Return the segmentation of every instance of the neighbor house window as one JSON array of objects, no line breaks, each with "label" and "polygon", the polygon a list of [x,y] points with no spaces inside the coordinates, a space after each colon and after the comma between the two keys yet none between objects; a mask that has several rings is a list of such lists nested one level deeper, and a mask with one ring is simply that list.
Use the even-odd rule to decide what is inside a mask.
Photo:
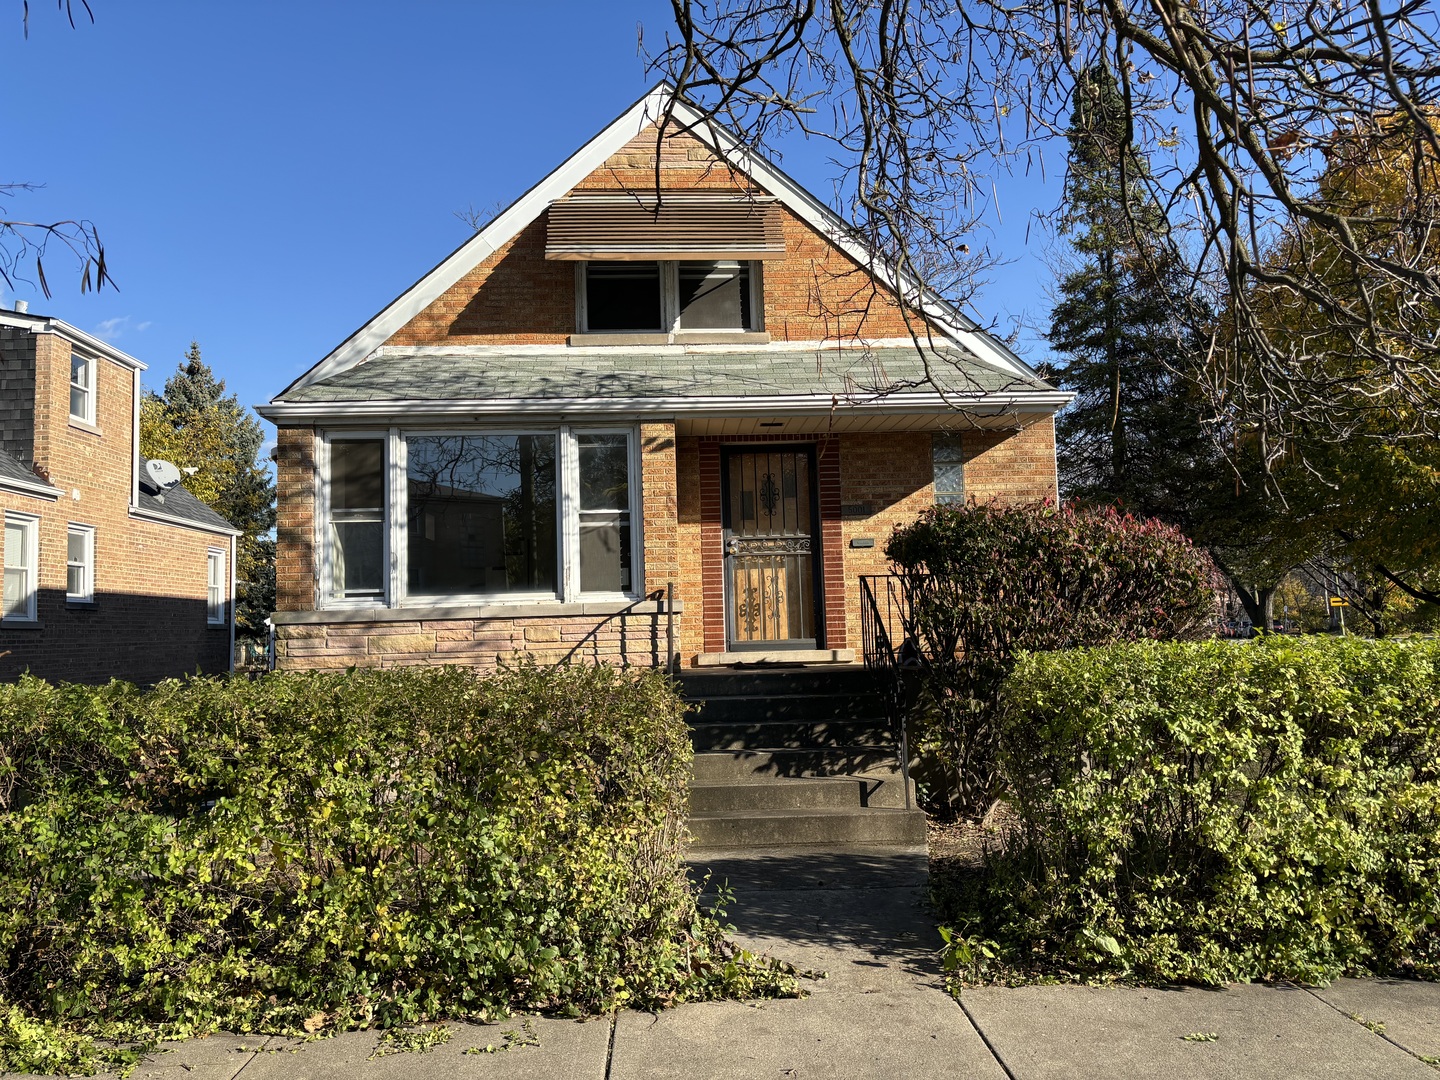
[{"label": "neighbor house window", "polygon": [[93,425],[95,417],[95,360],[72,351],[71,360],[70,399],[70,418]]},{"label": "neighbor house window", "polygon": [[6,514],[4,525],[4,552],[3,607],[0,607],[0,617],[13,621],[34,621],[36,617],[36,602],[38,563],[38,519],[23,516]]},{"label": "neighbor house window", "polygon": [[935,500],[937,504],[964,504],[964,459],[960,435],[935,434],[932,438],[933,479]]},{"label": "neighbor house window", "polygon": [[95,530],[91,526],[71,524],[67,530],[67,577],[66,600],[72,603],[91,603],[94,597]]},{"label": "neighbor house window", "polygon": [[694,261],[622,262],[591,261],[581,264],[581,330],[587,332],[751,331],[757,328],[759,266],[748,261]]},{"label": "neighbor house window", "polygon": [[378,438],[332,439],[329,444],[328,524],[329,534],[328,550],[332,597],[348,599],[376,599],[385,596],[386,452],[385,440]]},{"label": "neighbor house window", "polygon": [[209,549],[207,553],[207,623],[211,625],[226,625],[225,552],[219,549]]},{"label": "neighbor house window", "polygon": [[539,431],[395,432],[386,440],[330,434],[325,564],[330,567],[328,599],[340,602],[362,598],[392,606],[408,602],[432,604],[446,600],[563,599],[633,595],[638,579],[631,430],[580,431],[561,427]]}]

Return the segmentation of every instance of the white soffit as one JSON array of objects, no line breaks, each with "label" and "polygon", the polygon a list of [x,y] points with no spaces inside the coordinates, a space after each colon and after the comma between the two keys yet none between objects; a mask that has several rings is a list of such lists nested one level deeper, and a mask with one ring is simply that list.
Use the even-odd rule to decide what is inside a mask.
[{"label": "white soffit", "polygon": [[[291,383],[277,398],[356,366],[472,270],[528,226],[554,201],[562,197],[660,117],[674,89],[663,81],[594,138],[511,205],[303,375]],[[682,99],[675,103],[674,118],[737,171],[748,176],[865,269],[892,283],[896,278],[889,268],[875,263],[867,250],[852,238],[844,221],[774,164],[743,147],[734,135]],[[1035,371],[937,294],[906,280],[905,292],[920,292],[924,313],[947,335],[987,365],[1015,375],[1035,378]]]}]

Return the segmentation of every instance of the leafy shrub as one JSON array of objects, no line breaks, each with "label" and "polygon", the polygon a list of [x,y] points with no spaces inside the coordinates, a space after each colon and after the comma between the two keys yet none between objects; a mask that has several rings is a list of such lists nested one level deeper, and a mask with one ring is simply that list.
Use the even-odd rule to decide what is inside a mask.
[{"label": "leafy shrub", "polygon": [[663,675],[632,677],[604,666],[514,670],[486,678],[458,669],[286,674],[256,680],[198,679],[163,683],[148,693],[118,681],[105,687],[51,686],[30,678],[0,689],[0,1069],[48,1065],[33,1046],[61,1047],[40,1029],[67,1033],[72,1059],[91,1067],[100,1060],[74,1040],[95,1036],[132,1041],[210,1031],[300,1031],[503,1013],[518,1007],[580,1011],[794,987],[785,974],[727,946],[714,920],[698,911],[681,862],[691,753],[680,701]]},{"label": "leafy shrub", "polygon": [[1041,956],[1054,973],[1210,983],[1280,977],[1310,982],[1369,973],[1440,977],[1440,643],[1270,638],[1253,643],[1136,644],[1025,657],[1006,684],[1001,715],[1001,765],[1015,824],[1002,851],[991,853],[971,906],[971,934],[959,962],[977,968],[981,941],[1002,962],[1030,967]]},{"label": "leafy shrub", "polygon": [[913,524],[896,529],[887,545],[887,554],[906,576],[917,643],[926,665],[916,745],[939,758],[953,808],[965,812],[982,811],[996,792],[996,705],[999,689],[1019,650],[1050,650],[1142,639],[1186,639],[1210,634],[1216,615],[1214,562],[1174,528],[1153,520],[1142,520],[1113,511],[1081,512],[1044,505],[1008,507],[976,505],[934,507]]}]

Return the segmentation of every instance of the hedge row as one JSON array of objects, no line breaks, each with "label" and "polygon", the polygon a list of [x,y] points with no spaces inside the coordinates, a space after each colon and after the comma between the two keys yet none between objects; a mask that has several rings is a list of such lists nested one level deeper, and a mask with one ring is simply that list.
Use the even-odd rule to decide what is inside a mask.
[{"label": "hedge row", "polygon": [[1440,643],[1271,638],[1253,643],[1145,643],[1026,656],[1005,685],[1000,724],[1001,770],[1014,823],[1004,850],[991,854],[971,905],[969,934],[952,934],[951,961],[978,978],[1007,966],[1064,975],[1209,982],[1282,978],[1319,983],[1342,975],[1391,974],[1440,977]]},{"label": "hedge row", "polygon": [[663,676],[632,677],[603,666],[515,670],[485,679],[458,669],[278,675],[256,681],[204,679],[165,683],[147,693],[126,684],[54,687],[32,678],[0,689],[0,1069],[94,1066],[92,1035],[139,1041],[210,1031],[296,1031],[404,1023],[426,1018],[492,1015],[516,1008],[593,1011],[628,1002],[650,1005],[737,992],[788,991],[787,976],[729,948],[714,921],[698,911],[681,862],[690,755],[681,701]]}]

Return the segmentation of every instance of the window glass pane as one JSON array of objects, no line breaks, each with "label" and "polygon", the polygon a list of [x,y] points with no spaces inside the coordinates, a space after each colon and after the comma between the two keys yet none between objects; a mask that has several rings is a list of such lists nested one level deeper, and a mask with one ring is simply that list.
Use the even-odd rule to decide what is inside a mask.
[{"label": "window glass pane", "polygon": [[512,436],[418,436],[408,438],[408,555],[407,578],[410,594],[423,595],[555,592],[557,561],[556,528],[556,437],[552,435]]},{"label": "window glass pane", "polygon": [[656,331],[667,329],[662,325],[660,267],[658,263],[644,262],[588,262],[586,266],[586,297],[587,329],[591,331]]},{"label": "window glass pane", "polygon": [[87,535],[82,531],[69,531],[67,537],[67,558],[69,562],[78,563],[86,563]]},{"label": "window glass pane", "polygon": [[700,262],[680,262],[678,270],[680,325],[682,329],[747,329],[750,325],[749,264],[729,262],[714,263]]},{"label": "window glass pane", "polygon": [[70,416],[83,419],[88,417],[88,392],[72,386],[70,390]]},{"label": "window glass pane", "polygon": [[964,488],[964,465],[963,444],[960,436],[936,434],[932,438],[932,457],[935,500],[937,504],[961,504],[965,503]]},{"label": "window glass pane", "polygon": [[73,597],[85,595],[84,578],[84,570],[82,566],[68,565],[67,570],[67,596]]},{"label": "window glass pane", "polygon": [[628,437],[623,434],[582,434],[577,437],[579,457],[580,510],[629,510],[628,484]]},{"label": "window glass pane", "polygon": [[28,617],[29,613],[29,566],[30,560],[28,528],[22,524],[6,522],[4,533],[4,561],[3,598],[0,602],[4,616]]},{"label": "window glass pane", "polygon": [[90,377],[91,365],[87,358],[75,355],[72,351],[72,374],[71,381],[74,385],[88,389],[90,385]]},{"label": "window glass pane", "polygon": [[330,497],[332,510],[379,509],[384,507],[384,443],[379,440],[333,440],[330,445]]},{"label": "window glass pane", "polygon": [[582,592],[629,592],[631,588],[630,514],[601,513],[597,514],[582,514],[579,524],[580,558],[580,580]]},{"label": "window glass pane", "polygon": [[333,590],[336,595],[348,597],[381,596],[384,592],[383,555],[383,522],[379,520],[364,521],[334,521],[331,526],[332,544]]}]

